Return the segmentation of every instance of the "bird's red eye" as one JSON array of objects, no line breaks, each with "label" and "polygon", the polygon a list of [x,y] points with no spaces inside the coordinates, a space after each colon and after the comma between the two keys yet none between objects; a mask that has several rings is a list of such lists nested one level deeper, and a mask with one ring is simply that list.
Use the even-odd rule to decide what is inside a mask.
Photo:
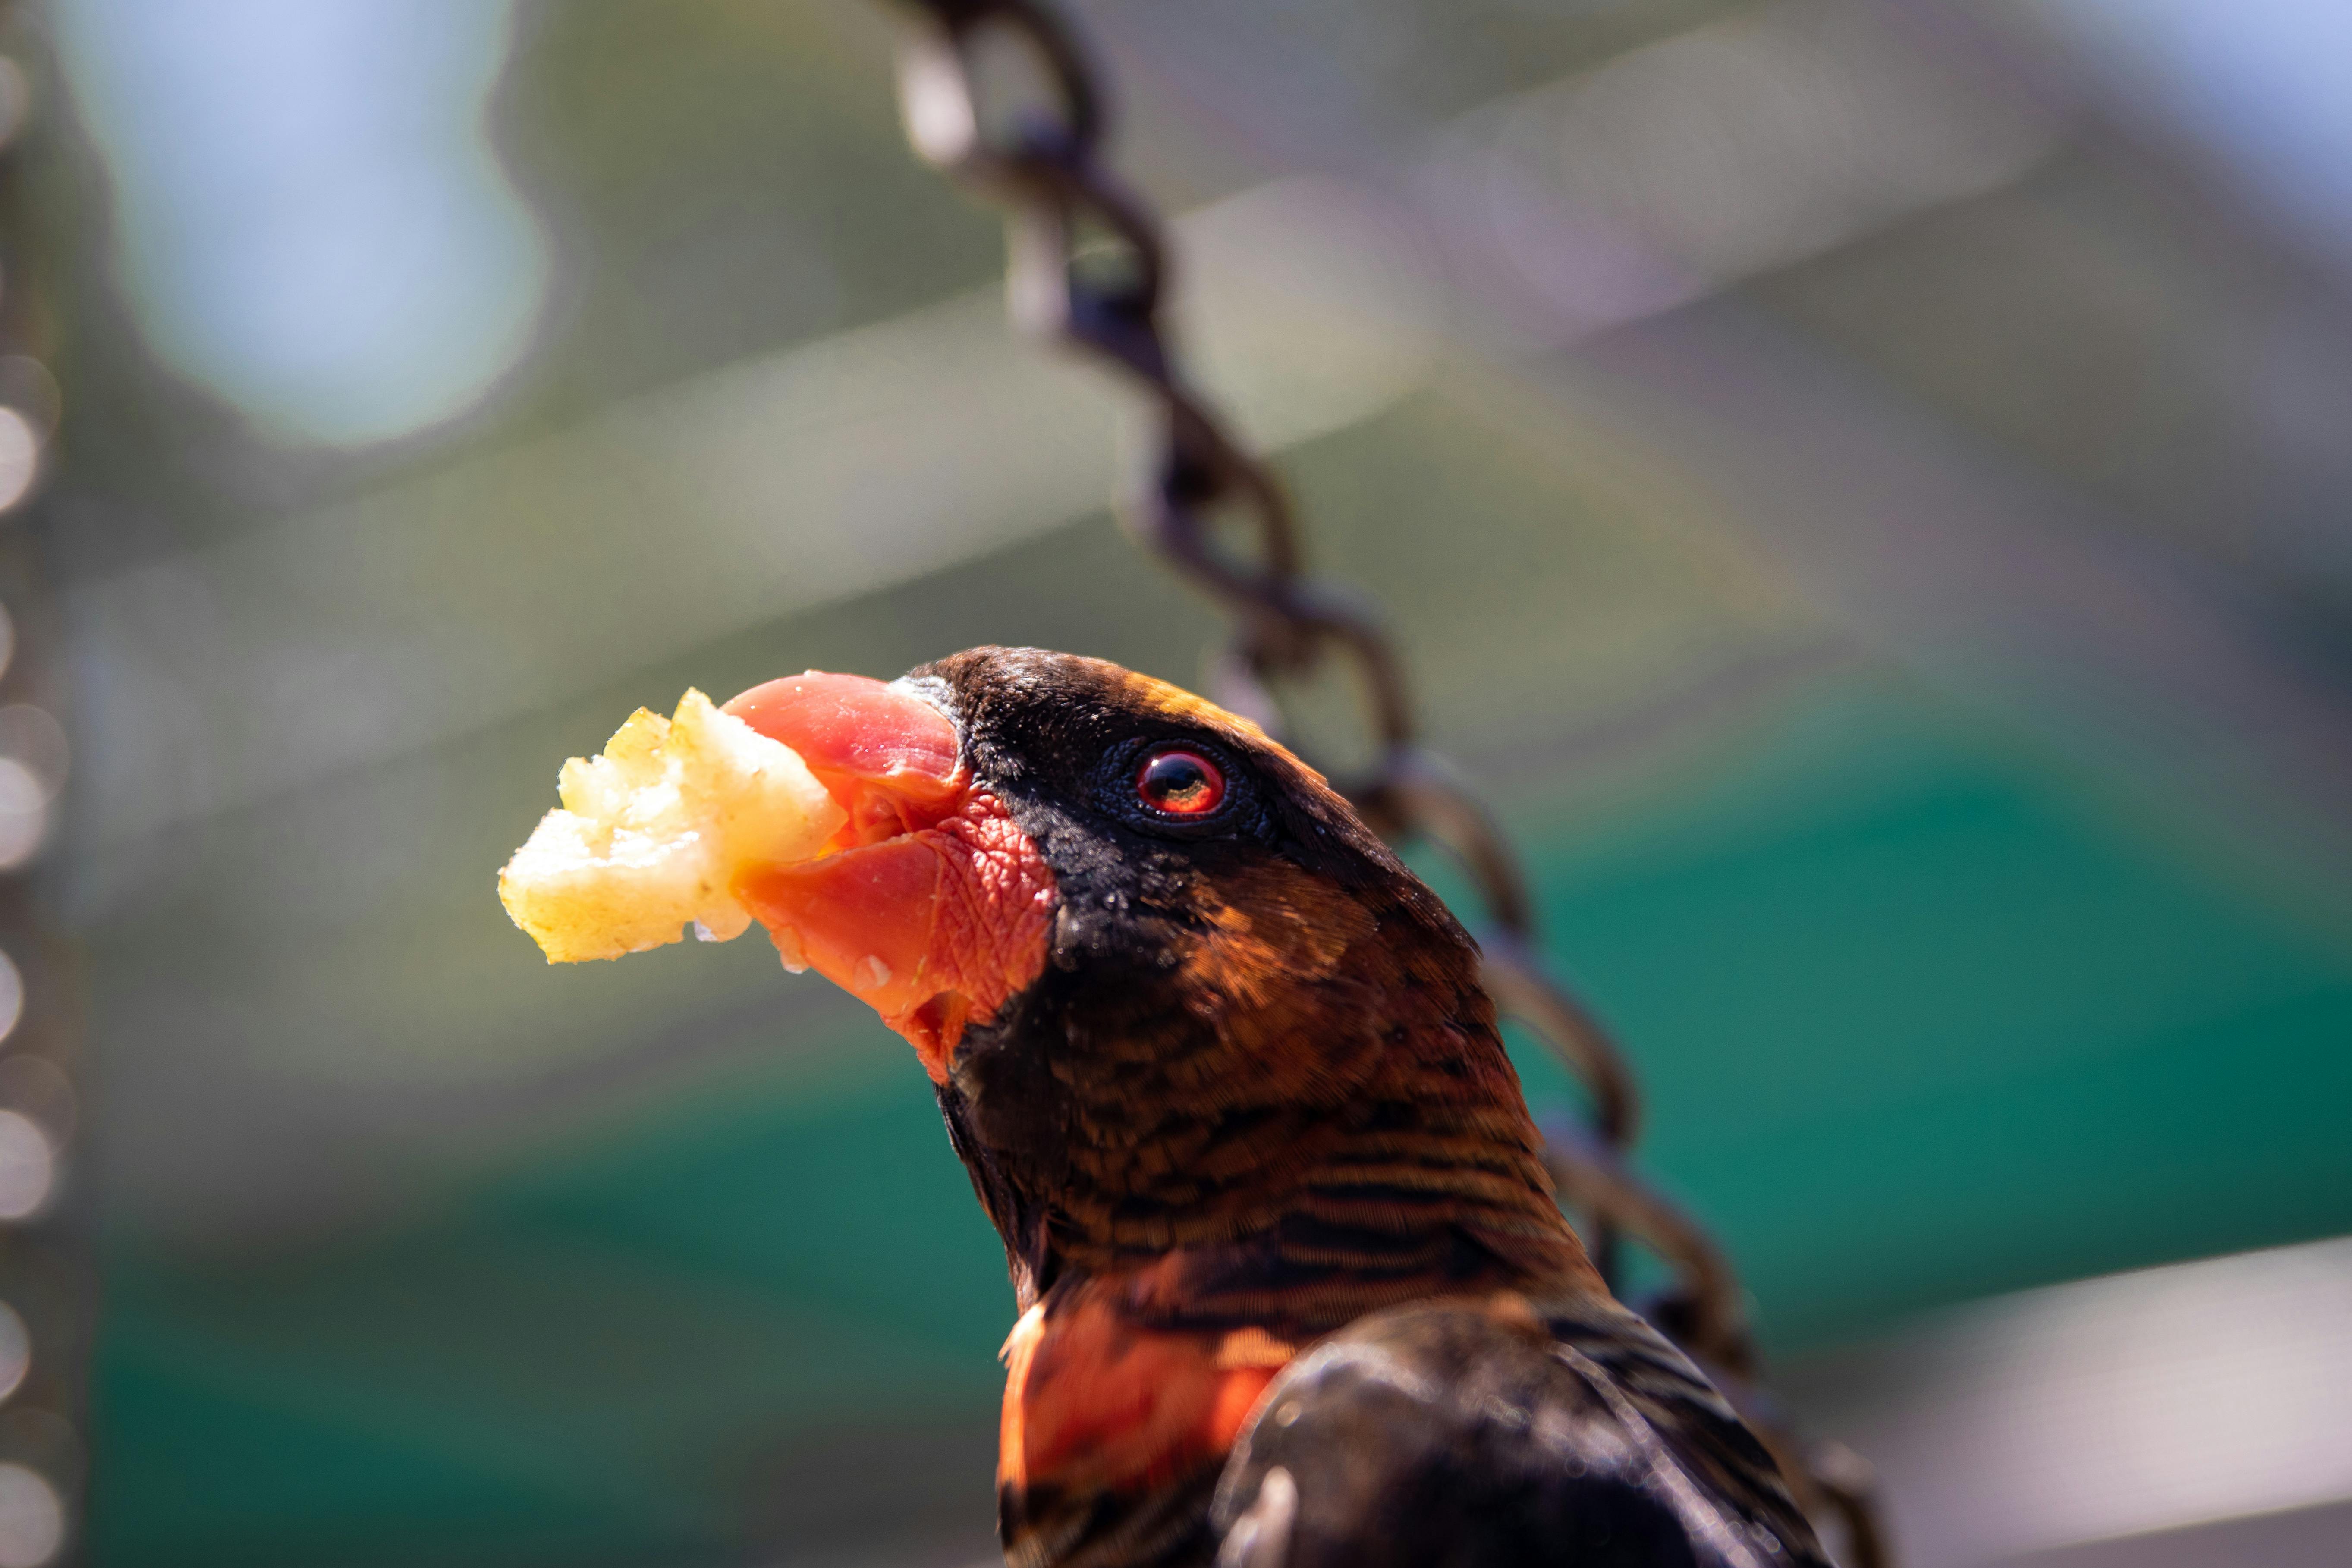
[{"label": "bird's red eye", "polygon": [[1215,810],[1225,796],[1225,781],[1217,765],[1195,752],[1173,748],[1153,753],[1143,763],[1137,776],[1137,792],[1143,803],[1159,812],[1179,816],[1198,816]]}]

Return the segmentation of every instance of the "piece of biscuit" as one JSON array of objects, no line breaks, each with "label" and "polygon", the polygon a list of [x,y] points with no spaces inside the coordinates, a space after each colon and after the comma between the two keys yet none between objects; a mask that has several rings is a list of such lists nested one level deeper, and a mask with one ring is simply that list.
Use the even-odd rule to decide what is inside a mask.
[{"label": "piece of biscuit", "polygon": [[499,875],[499,897],[516,924],[534,938],[551,963],[611,958],[678,941],[689,923],[707,940],[729,940],[747,930],[751,917],[732,891],[735,876],[747,868],[814,858],[846,821],[845,814],[793,750],[717,708],[698,690],[688,689],[670,720],[642,708],[617,730],[601,756],[567,760],[560,774],[561,808],[550,812]]}]

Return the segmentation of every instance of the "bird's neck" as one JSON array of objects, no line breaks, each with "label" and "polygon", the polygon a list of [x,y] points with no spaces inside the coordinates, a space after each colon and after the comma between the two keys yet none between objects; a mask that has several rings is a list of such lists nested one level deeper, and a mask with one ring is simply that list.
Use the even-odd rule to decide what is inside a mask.
[{"label": "bird's neck", "polygon": [[[1545,1300],[1603,1289],[1583,1248],[1557,1206],[1528,1129],[1524,1141],[1500,1128],[1465,1127],[1465,1118],[1424,1102],[1375,1128],[1349,1127],[1325,1141],[1302,1133],[1293,1149],[1320,1143],[1307,1161],[1272,1160],[1238,1176],[1229,1200],[1169,1217],[1160,1246],[1141,1245],[1115,1205],[1106,1225],[1102,1205],[1054,1215],[1048,1280],[1087,1280],[1115,1287],[1121,1311],[1138,1324],[1211,1330],[1254,1329],[1284,1342],[1305,1343],[1371,1310],[1433,1296],[1510,1291]],[[1165,1189],[1156,1184],[1129,1200],[1134,1210],[1168,1212]]]},{"label": "bird's neck", "polygon": [[[1262,1327],[1280,1337],[1316,1336],[1376,1307],[1428,1295],[1503,1289],[1548,1296],[1600,1285],[1559,1208],[1536,1131],[1476,973],[1475,951],[1452,923],[1353,902],[1326,907],[1315,918],[1213,920],[1175,966],[1138,966],[1110,984],[1103,974],[1049,975],[1001,1023],[969,1033],[940,1096],[957,1145],[1005,1243],[1024,1310],[1064,1278],[1138,1280],[1136,1305],[1166,1323]],[[1234,900],[1258,910],[1306,908],[1302,891],[1277,883]]]},{"label": "bird's neck", "polygon": [[1315,1099],[1231,1103],[1254,1085],[1236,1072],[1237,1085],[1171,1101],[1140,1089],[1059,1075],[1056,1137],[1045,1160],[1028,1113],[1049,1100],[1041,1084],[1015,1100],[1006,1082],[992,1084],[987,1101],[1024,1107],[1018,1140],[999,1140],[983,1108],[946,1091],[941,1097],[982,1199],[1004,1238],[1024,1310],[1066,1282],[1115,1283],[1125,1314],[1139,1325],[1192,1329],[1257,1328],[1287,1343],[1314,1339],[1369,1310],[1427,1296],[1511,1290],[1540,1300],[1600,1290],[1600,1280],[1559,1208],[1517,1083],[1492,1031],[1450,1029],[1376,1043],[1336,1106]]}]

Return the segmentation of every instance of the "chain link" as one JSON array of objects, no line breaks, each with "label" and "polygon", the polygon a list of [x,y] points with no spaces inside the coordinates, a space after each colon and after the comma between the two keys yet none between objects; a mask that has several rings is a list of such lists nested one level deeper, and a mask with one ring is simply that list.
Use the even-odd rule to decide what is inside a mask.
[{"label": "chain link", "polygon": [[[1159,216],[1116,177],[1102,155],[1110,110],[1078,36],[1037,0],[900,0],[914,19],[899,55],[900,100],[911,144],[924,160],[1003,209],[1008,230],[1008,299],[1016,326],[1092,356],[1143,392],[1158,427],[1150,471],[1121,515],[1145,544],[1235,614],[1234,643],[1210,662],[1209,695],[1280,735],[1284,710],[1274,689],[1339,661],[1353,668],[1374,762],[1360,776],[1335,781],[1375,828],[1393,842],[1433,844],[1461,867],[1482,902],[1483,978],[1499,1013],[1541,1039],[1586,1090],[1589,1121],[1548,1124],[1546,1155],[1565,1205],[1585,1215],[1588,1244],[1613,1289],[1621,1284],[1618,1237],[1631,1236],[1668,1265],[1675,1283],[1637,1306],[1709,1369],[1782,1463],[1810,1512],[1839,1520],[1853,1568],[1886,1568],[1867,1464],[1837,1444],[1801,1449],[1753,1383],[1755,1362],[1743,1291],[1727,1258],[1696,1222],[1632,1171],[1626,1157],[1641,1126],[1635,1080],[1605,1030],[1537,960],[1534,906],[1518,863],[1489,812],[1453,770],[1423,747],[1401,660],[1375,610],[1354,595],[1307,577],[1296,514],[1278,478],[1245,449],[1187,374],[1161,320],[1171,258]],[[1030,90],[1002,105],[986,99],[982,54],[991,46],[1025,55]],[[1247,548],[1220,542],[1238,523]]]}]

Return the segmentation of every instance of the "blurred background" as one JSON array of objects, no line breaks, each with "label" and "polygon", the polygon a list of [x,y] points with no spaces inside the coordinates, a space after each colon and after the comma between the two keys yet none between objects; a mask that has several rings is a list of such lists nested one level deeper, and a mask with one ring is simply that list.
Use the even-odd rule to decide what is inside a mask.
[{"label": "blurred background", "polygon": [[[0,578],[38,695],[0,713],[0,861],[31,868],[32,928],[60,954],[20,988],[85,1113],[71,1131],[57,1073],[0,1077],[5,1171],[40,1178],[2,1267],[97,1284],[85,1421],[71,1328],[0,1427],[0,1564],[79,1553],[106,1565],[965,1564],[988,1559],[1003,1269],[908,1051],[854,1005],[751,941],[551,970],[499,910],[492,873],[549,805],[560,759],[595,750],[628,710],[813,667],[886,674],[976,642],[1049,644],[1192,681],[1215,617],[1126,542],[1106,509],[1133,444],[1122,397],[1007,333],[998,224],[911,161],[896,121],[886,9],[855,0],[49,0],[8,22],[7,310],[63,389],[0,360],[0,489],[42,489],[9,519]],[[1779,1384],[1806,1424],[1873,1457],[1910,1568],[2318,1563],[2352,1535],[2352,10],[2297,0],[1080,0],[1122,95],[1121,162],[1181,221],[1184,323],[1210,382],[1297,488],[1320,566],[1377,594],[1401,627],[1436,741],[1496,797],[1535,866],[1553,957],[1621,1036],[1652,1097],[1644,1163],[1717,1229],[1746,1273]],[[49,1476],[70,1509],[87,1450],[88,1514],[59,1542],[17,1476]],[[1569,1093],[1549,1063],[1521,1061],[1538,1105]]]}]

